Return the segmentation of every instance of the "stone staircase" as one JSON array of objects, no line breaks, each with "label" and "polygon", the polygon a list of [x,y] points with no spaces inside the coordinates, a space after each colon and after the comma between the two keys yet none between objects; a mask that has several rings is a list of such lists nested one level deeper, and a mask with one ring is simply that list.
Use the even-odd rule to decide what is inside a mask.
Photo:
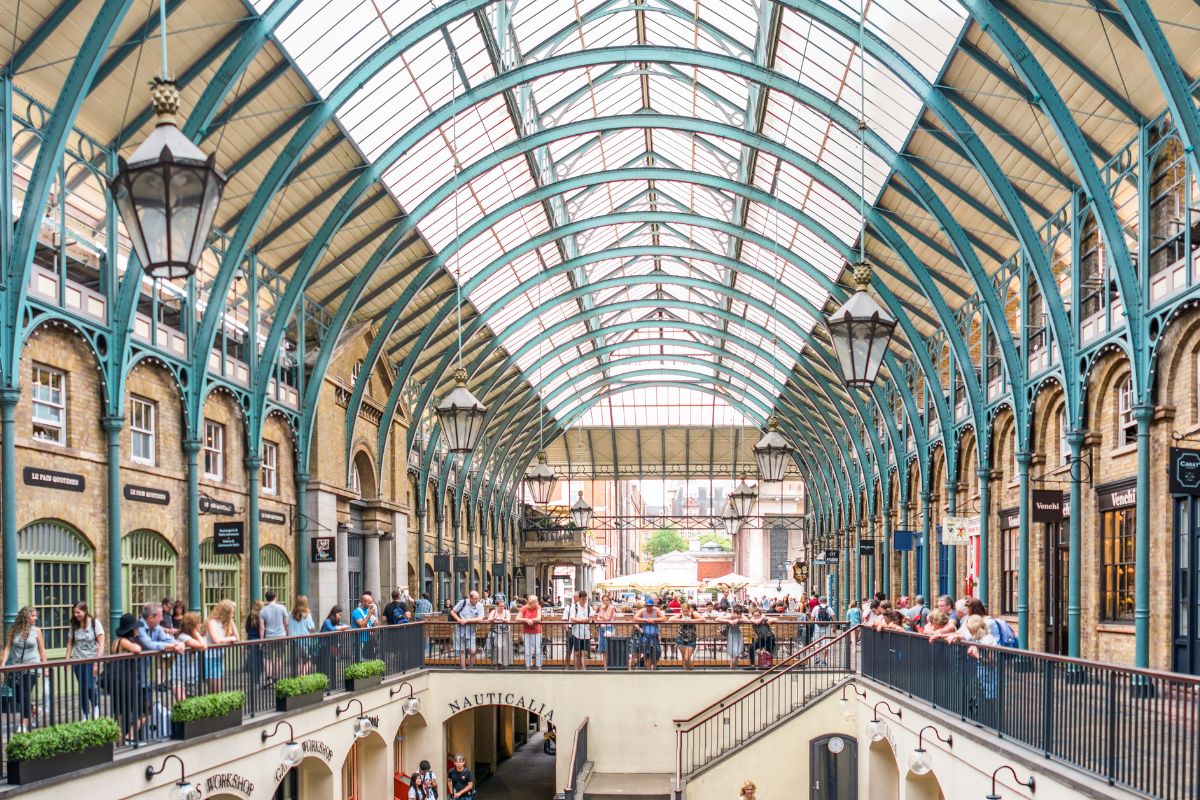
[{"label": "stone staircase", "polygon": [[672,789],[673,776],[669,774],[641,773],[598,773],[589,771],[586,780],[580,783],[583,787],[582,800],[608,800],[612,798],[621,798],[621,800],[671,800],[673,796]]}]

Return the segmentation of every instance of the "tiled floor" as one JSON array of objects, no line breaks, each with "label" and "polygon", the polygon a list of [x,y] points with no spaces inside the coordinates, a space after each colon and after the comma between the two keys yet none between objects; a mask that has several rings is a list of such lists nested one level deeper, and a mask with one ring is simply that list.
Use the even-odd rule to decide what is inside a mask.
[{"label": "tiled floor", "polygon": [[552,800],[555,794],[555,757],[544,754],[542,734],[536,734],[509,759],[501,764],[498,772],[481,783],[477,794],[478,800]]}]

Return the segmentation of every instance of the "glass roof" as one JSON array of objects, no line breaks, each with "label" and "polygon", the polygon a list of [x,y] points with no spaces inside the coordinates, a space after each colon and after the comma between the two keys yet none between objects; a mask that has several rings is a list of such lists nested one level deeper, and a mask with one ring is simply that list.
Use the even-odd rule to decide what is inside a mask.
[{"label": "glass roof", "polygon": [[[773,51],[774,70],[843,105],[855,117],[862,101],[869,126],[898,151],[922,110],[919,98],[877,63],[867,59],[861,95],[858,46],[803,15],[759,0],[510,0],[465,17],[419,43],[376,75],[339,110],[339,121],[368,159],[377,160],[402,134],[447,105],[454,116],[390,164],[382,180],[402,207],[411,212],[464,169],[541,130],[616,116],[643,116],[620,127],[570,135],[495,163],[435,205],[417,224],[432,251],[441,252],[473,224],[542,186],[576,178],[576,184],[542,202],[519,203],[446,259],[446,266],[498,335],[536,308],[537,317],[506,334],[502,344],[510,353],[530,345],[517,364],[546,397],[577,378],[587,391],[559,392],[549,403],[564,418],[605,390],[614,393],[582,414],[582,424],[626,425],[749,424],[721,395],[731,393],[771,406],[804,341],[788,322],[808,331],[815,319],[782,288],[821,308],[828,294],[804,269],[778,255],[790,249],[813,270],[836,279],[844,259],[822,237],[778,208],[783,203],[807,215],[844,245],[854,244],[863,226],[856,199],[860,184],[873,202],[890,174],[885,162],[869,152],[861,168],[857,135],[788,96],[717,68],[663,63],[606,63],[556,72],[469,103],[462,96],[502,72],[587,49],[649,45],[684,48],[754,63]],[[277,33],[280,41],[320,94],[327,95],[371,51],[432,7],[405,0],[337,3],[303,0]],[[867,0],[867,25],[930,79],[936,79],[965,24],[965,13],[954,0]],[[801,169],[718,132],[676,130],[690,118],[756,132],[819,164],[854,193],[850,203]],[[748,184],[774,198],[767,203],[679,179],[679,174],[587,182],[588,174],[629,169],[672,169]],[[704,220],[740,225],[778,244],[767,249],[709,226]],[[613,215],[619,220],[554,237],[563,225]],[[637,326],[655,321],[654,337],[672,344],[638,345]],[[548,271],[553,274],[500,306],[504,294]],[[513,259],[504,254],[540,235],[547,243]],[[857,20],[860,0],[825,0]],[[775,315],[728,295],[729,288],[769,304]],[[659,384],[666,381],[707,383],[711,392]],[[584,265],[566,271],[561,264],[578,258]],[[575,344],[550,356],[556,344]],[[271,0],[254,0],[261,13]]]}]

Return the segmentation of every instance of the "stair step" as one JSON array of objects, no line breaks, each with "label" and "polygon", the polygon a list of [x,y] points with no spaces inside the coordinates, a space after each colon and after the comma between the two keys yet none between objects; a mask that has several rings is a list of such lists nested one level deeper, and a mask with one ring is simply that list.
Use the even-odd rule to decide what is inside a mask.
[{"label": "stair step", "polygon": [[622,798],[622,800],[670,800],[672,796],[672,776],[668,774],[626,773],[601,773],[593,772],[585,785],[583,800],[601,800],[605,798]]}]

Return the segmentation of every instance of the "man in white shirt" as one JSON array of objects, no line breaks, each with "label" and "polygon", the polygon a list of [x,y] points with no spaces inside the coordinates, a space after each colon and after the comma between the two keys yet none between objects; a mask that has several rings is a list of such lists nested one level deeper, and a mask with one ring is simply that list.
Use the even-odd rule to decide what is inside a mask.
[{"label": "man in white shirt", "polygon": [[579,591],[574,596],[571,603],[564,610],[563,620],[571,623],[568,634],[568,652],[571,657],[574,669],[586,670],[586,662],[590,649],[590,624],[592,616],[592,609],[588,602],[587,592]]},{"label": "man in white shirt", "polygon": [[484,606],[477,591],[470,591],[467,598],[462,600],[451,610],[451,618],[458,625],[454,633],[454,643],[459,655],[460,666],[463,670],[474,666],[477,646],[476,623],[484,619]]}]

